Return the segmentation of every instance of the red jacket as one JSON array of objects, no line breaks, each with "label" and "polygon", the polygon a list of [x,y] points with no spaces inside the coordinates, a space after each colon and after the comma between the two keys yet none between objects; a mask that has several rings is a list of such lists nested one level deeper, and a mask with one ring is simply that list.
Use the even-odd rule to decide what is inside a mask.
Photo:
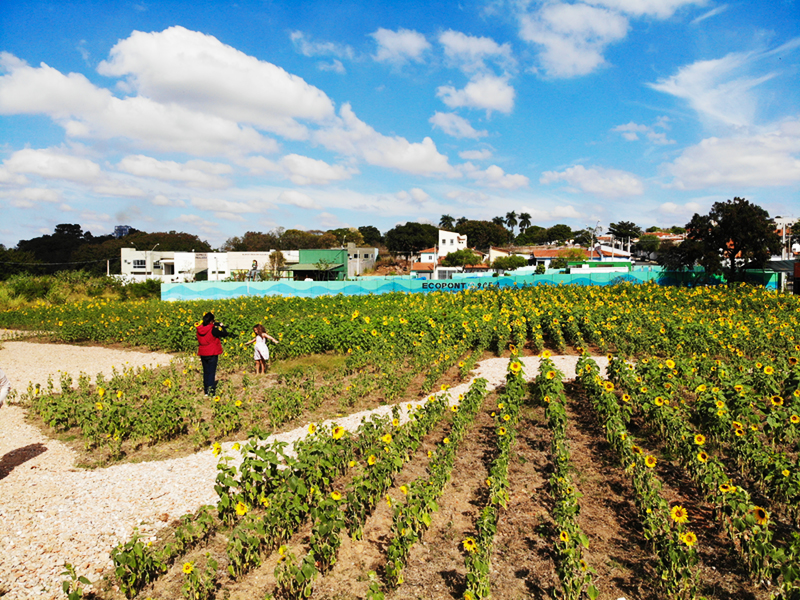
[{"label": "red jacket", "polygon": [[209,323],[208,325],[201,325],[196,328],[196,334],[199,346],[198,351],[198,356],[211,356],[223,354],[223,349],[219,338],[215,337],[212,332],[213,330],[213,323]]}]

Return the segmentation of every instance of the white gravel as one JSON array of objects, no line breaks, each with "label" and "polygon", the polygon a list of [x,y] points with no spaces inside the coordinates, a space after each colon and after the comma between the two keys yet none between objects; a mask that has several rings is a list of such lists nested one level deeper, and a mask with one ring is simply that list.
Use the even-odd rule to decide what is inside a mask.
[{"label": "white gravel", "polygon": [[[116,465],[105,469],[81,470],[74,467],[77,455],[62,443],[50,439],[25,421],[23,408],[5,405],[0,411],[0,521],[0,580],[9,600],[63,598],[60,574],[66,561],[73,564],[79,573],[93,580],[112,565],[109,552],[117,543],[128,540],[136,527],[145,538],[152,536],[169,522],[206,504],[216,504],[217,496],[213,488],[218,460],[209,449],[186,457],[163,461]],[[101,371],[110,375],[112,367],[166,364],[172,357],[164,354],[133,352],[97,348],[4,341],[0,350],[0,365],[16,388],[23,392],[29,381],[45,384],[49,374],[57,380],[58,370],[68,371],[76,379],[81,370],[91,374]],[[486,378],[492,390],[505,380],[507,359],[495,358],[480,362],[473,375]],[[391,405],[337,419],[336,423],[354,431],[369,413],[390,413]],[[567,378],[573,378],[577,356],[557,356],[552,359]],[[274,438],[291,442],[308,434],[306,426],[278,435]],[[536,376],[539,361],[538,357],[524,357],[523,362],[527,378]],[[452,399],[468,389],[471,381],[449,389]],[[603,357],[597,357],[598,363],[603,369],[608,361]],[[222,449],[230,454],[232,443],[226,443]],[[401,414],[406,412],[404,400]]]}]

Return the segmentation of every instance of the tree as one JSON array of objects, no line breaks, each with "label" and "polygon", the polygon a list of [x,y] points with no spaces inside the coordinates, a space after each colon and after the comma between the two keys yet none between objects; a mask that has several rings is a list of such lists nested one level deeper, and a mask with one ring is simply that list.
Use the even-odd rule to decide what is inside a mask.
[{"label": "tree", "polygon": [[531,226],[531,220],[532,218],[530,214],[526,212],[522,212],[519,216],[519,225],[521,232],[524,232],[527,228]]},{"label": "tree", "polygon": [[378,229],[373,226],[369,225],[359,227],[358,230],[362,235],[364,242],[367,246],[375,247],[383,244],[383,237]]},{"label": "tree", "polygon": [[230,238],[222,245],[221,250],[225,251],[246,252],[268,251],[278,247],[279,237],[272,233],[267,233],[248,231],[243,236]]},{"label": "tree", "polygon": [[571,228],[565,224],[557,224],[547,229],[546,235],[547,242],[556,242],[563,243],[572,238],[573,234]]},{"label": "tree", "polygon": [[590,228],[586,228],[574,233],[573,238],[573,243],[580,246],[588,248],[593,245],[594,237],[594,230]]},{"label": "tree", "polygon": [[320,236],[313,233],[296,229],[290,229],[283,232],[279,241],[280,249],[285,250],[313,249],[318,247],[318,241]]},{"label": "tree", "polygon": [[649,256],[658,251],[661,243],[659,236],[646,234],[639,237],[639,240],[636,245],[636,249],[647,254]]},{"label": "tree", "polygon": [[442,229],[450,231],[454,228],[455,222],[454,218],[449,215],[442,215],[438,226]]},{"label": "tree", "polygon": [[336,239],[336,245],[344,247],[349,243],[353,243],[358,247],[364,247],[364,239],[361,233],[355,228],[340,228],[338,229],[334,229],[327,232],[334,235]]},{"label": "tree", "polygon": [[745,280],[745,269],[763,268],[770,256],[779,252],[782,245],[767,211],[743,198],[736,197],[732,200],[714,203],[708,215],[695,214],[687,225],[687,239],[664,255],[663,264],[681,270],[698,264],[703,267],[707,275],[725,274],[729,282]]},{"label": "tree", "polygon": [[633,238],[638,238],[643,231],[634,222],[621,221],[617,223],[611,223],[609,227],[609,233],[618,239]]},{"label": "tree", "polygon": [[465,217],[464,216],[460,217],[456,220],[455,227],[457,227],[468,221],[469,220]]},{"label": "tree", "polygon": [[316,244],[317,248],[328,249],[341,245],[337,237],[334,233],[329,231],[322,235],[318,237]]},{"label": "tree", "polygon": [[481,260],[471,249],[467,248],[452,252],[446,255],[442,261],[442,266],[451,267],[480,264]]},{"label": "tree", "polygon": [[515,211],[511,211],[506,213],[505,222],[508,226],[513,236],[514,230],[518,222],[517,216]]},{"label": "tree", "polygon": [[407,222],[406,224],[397,226],[386,233],[385,240],[387,248],[394,256],[402,255],[407,257],[434,246],[438,243],[439,230],[432,225],[413,222]]},{"label": "tree", "polygon": [[498,216],[496,216],[492,218],[492,222],[496,224],[501,226],[505,226],[506,221],[504,217]]},{"label": "tree", "polygon": [[480,250],[485,250],[492,246],[500,246],[506,244],[509,239],[509,232],[502,226],[492,222],[486,221],[476,221],[472,220],[456,226],[456,232],[462,235],[467,235],[468,241],[472,246]]},{"label": "tree", "polygon": [[515,244],[519,246],[532,245],[537,245],[545,243],[547,241],[546,236],[546,228],[537,225],[533,225],[526,228],[524,232],[516,237]]},{"label": "tree", "polygon": [[525,257],[514,255],[511,256],[499,257],[494,260],[492,264],[492,268],[505,271],[512,271],[518,268],[523,267],[528,265],[528,261]]},{"label": "tree", "polygon": [[269,264],[270,278],[277,281],[280,277],[280,269],[285,266],[286,262],[283,253],[279,250],[274,250],[269,256]]}]

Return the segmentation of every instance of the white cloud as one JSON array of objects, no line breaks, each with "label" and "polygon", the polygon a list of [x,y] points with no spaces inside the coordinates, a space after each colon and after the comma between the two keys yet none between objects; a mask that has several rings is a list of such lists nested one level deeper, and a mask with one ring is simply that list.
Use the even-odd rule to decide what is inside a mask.
[{"label": "white cloud", "polygon": [[282,170],[280,166],[275,162],[262,156],[253,156],[237,160],[236,163],[249,169],[250,174],[257,175],[269,172],[281,172]]},{"label": "white cloud", "polygon": [[553,219],[572,218],[576,219],[584,217],[584,215],[576,210],[573,206],[569,205],[563,205],[561,206],[557,206],[552,209],[548,212],[550,218]]},{"label": "white cloud", "polygon": [[484,70],[486,66],[485,61],[489,58],[497,63],[505,70],[513,69],[516,65],[509,42],[499,46],[492,38],[471,36],[451,30],[447,30],[439,35],[439,42],[444,48],[445,55],[448,60],[467,73]]},{"label": "white cloud", "polygon": [[668,139],[664,131],[656,131],[656,128],[666,129],[670,128],[668,124],[669,119],[665,117],[660,117],[653,126],[638,124],[632,121],[626,124],[615,127],[611,131],[620,133],[625,140],[630,141],[635,141],[639,140],[639,134],[645,135],[650,142],[657,145],[665,145],[674,144],[676,141]]},{"label": "white cloud", "polygon": [[563,181],[570,185],[573,191],[580,191],[607,198],[614,198],[641,195],[644,191],[644,186],[641,180],[631,173],[625,171],[595,167],[587,169],[580,164],[560,172],[550,171],[544,172],[540,178],[540,182],[545,185]]},{"label": "white cloud", "polygon": [[353,50],[350,46],[337,44],[333,42],[324,42],[312,41],[307,35],[300,31],[293,31],[290,35],[291,40],[296,49],[302,54],[307,57],[318,56],[335,56],[341,58],[353,59],[354,54]]},{"label": "white cloud", "polygon": [[291,205],[306,209],[319,209],[320,205],[309,196],[296,190],[285,190],[278,195],[277,202]]},{"label": "white cloud", "polygon": [[447,134],[460,139],[463,138],[477,139],[489,135],[486,130],[479,131],[474,129],[468,120],[454,113],[443,113],[438,111],[428,120],[432,125],[439,128]]},{"label": "white cloud", "polygon": [[0,185],[27,185],[30,181],[23,175],[13,172],[4,166],[0,165]]},{"label": "white cloud", "polygon": [[151,201],[152,204],[157,206],[178,207],[185,207],[186,203],[182,200],[178,199],[171,199],[166,196],[162,194],[157,194]]},{"label": "white cloud", "polygon": [[423,62],[422,54],[431,46],[423,34],[414,31],[401,28],[396,31],[380,28],[371,35],[378,45],[377,51],[373,58],[380,62],[387,62],[397,65],[401,65],[409,61]]},{"label": "white cloud", "polygon": [[415,205],[419,208],[430,200],[430,196],[423,190],[419,188],[412,188],[411,190],[407,191],[402,190],[394,195],[398,200]]},{"label": "white cloud", "polygon": [[192,206],[201,210],[209,211],[213,211],[215,217],[221,219],[236,221],[246,221],[242,214],[258,213],[262,209],[253,203],[246,203],[214,198],[192,197],[191,202]]},{"label": "white cloud", "polygon": [[554,77],[573,77],[590,73],[605,63],[603,52],[608,45],[624,38],[627,34],[629,24],[627,18],[617,12],[584,4],[549,3],[543,6],[534,14],[525,14],[520,17],[520,36],[524,40],[541,46],[540,60],[545,71]]},{"label": "white cloud", "polygon": [[222,153],[277,152],[277,142],[261,135],[251,127],[241,127],[233,121],[187,108],[178,101],[161,104],[147,97],[137,96],[120,99],[115,97],[107,90],[94,87],[83,75],[75,74],[64,75],[44,64],[37,68],[33,68],[5,52],[0,58],[0,62],[8,73],[0,77],[0,114],[47,114],[62,126],[69,137],[104,139],[124,138],[154,150],[184,152],[194,155],[204,155]]},{"label": "white cloud", "polygon": [[530,183],[528,177],[518,174],[506,174],[503,169],[496,165],[491,165],[486,170],[481,170],[468,162],[459,167],[464,172],[466,176],[474,180],[480,185],[488,187],[512,190],[527,186]]},{"label": "white cloud", "polygon": [[357,118],[349,103],[345,103],[340,110],[340,116],[332,126],[315,131],[313,139],[328,149],[342,154],[361,158],[369,164],[393,169],[418,175],[436,175],[440,174],[458,176],[458,172],[449,164],[447,156],[440,154],[431,138],[425,137],[421,143],[412,143],[400,136],[391,137],[380,134],[371,127]]},{"label": "white cloud", "polygon": [[346,70],[341,61],[337,59],[333,59],[330,63],[322,62],[318,62],[317,67],[322,71],[331,71],[340,74],[345,74]]},{"label": "white cloud", "polygon": [[495,110],[505,113],[510,113],[513,109],[515,94],[514,88],[508,84],[508,76],[500,77],[488,74],[478,76],[471,80],[462,90],[458,90],[452,86],[439,86],[436,95],[448,106],[452,108],[465,107],[483,109],[490,111]]},{"label": "white cloud", "polygon": [[220,175],[232,173],[233,169],[229,165],[221,163],[214,163],[198,160],[193,160],[182,164],[172,161],[163,161],[144,155],[125,156],[117,165],[118,169],[133,175],[158,179],[164,181],[179,181],[191,187],[217,189],[229,187],[231,182]]},{"label": "white cloud", "polygon": [[691,25],[695,25],[707,19],[722,13],[728,9],[729,5],[725,4],[716,7],[710,10],[696,18],[691,21]]},{"label": "white cloud", "polygon": [[720,59],[698,61],[680,68],[676,74],[670,77],[660,79],[654,83],[648,84],[651,88],[686,100],[692,109],[704,116],[727,125],[740,126],[748,126],[753,122],[757,104],[756,99],[751,92],[755,87],[774,77],[775,73],[754,77],[738,76],[753,59],[749,53],[731,53]]},{"label": "white cloud", "polygon": [[486,205],[490,201],[491,197],[487,194],[485,192],[473,190],[451,190],[444,195],[449,199],[457,201],[461,204],[468,204],[482,206]]},{"label": "white cloud", "polygon": [[690,202],[680,205],[671,202],[667,202],[660,205],[658,209],[659,212],[665,215],[688,217],[701,211],[701,204],[694,202]]},{"label": "white cloud", "polygon": [[781,123],[760,133],[722,138],[713,137],[702,140],[699,144],[685,149],[679,157],[665,168],[666,172],[673,176],[673,180],[669,186],[678,189],[700,189],[712,187],[735,188],[754,186],[786,186],[800,184],[800,119],[796,118]]},{"label": "white cloud", "polygon": [[679,9],[685,6],[692,5],[701,5],[706,4],[707,0],[584,0],[589,4],[598,5],[624,13],[632,16],[641,17],[653,17],[663,19],[669,18]]},{"label": "white cloud", "polygon": [[248,123],[286,137],[301,139],[306,135],[305,128],[297,123],[296,119],[322,121],[334,115],[333,103],[322,91],[274,64],[259,60],[221,42],[212,36],[174,26],[161,32],[147,33],[135,31],[130,37],[117,43],[111,50],[109,60],[99,63],[98,72],[105,76],[126,77],[128,85],[142,96],[164,103],[178,103],[182,106],[231,121]]},{"label": "white cloud", "polygon": [[96,181],[101,175],[100,166],[90,160],[65,154],[51,148],[49,149],[25,149],[16,152],[4,162],[4,167],[11,173],[34,175],[50,179],[59,179],[83,183]]},{"label": "white cloud", "polygon": [[145,196],[145,192],[139,188],[121,183],[112,181],[111,181],[101,185],[95,186],[92,191],[99,195],[105,196],[126,197],[132,198]]},{"label": "white cloud", "polygon": [[323,161],[295,154],[291,154],[284,157],[281,161],[281,165],[287,173],[291,181],[298,185],[308,185],[313,184],[320,185],[327,184],[333,181],[339,181],[351,178],[351,172],[346,167],[339,165],[331,165]]},{"label": "white cloud", "polygon": [[459,157],[465,160],[486,160],[491,158],[493,154],[491,150],[485,149],[479,150],[472,150],[459,152]]},{"label": "white cloud", "polygon": [[46,202],[53,203],[61,201],[61,194],[59,191],[47,188],[24,188],[22,189],[4,191],[0,192],[0,198],[4,198],[8,199],[9,203],[16,208],[34,208],[37,203],[42,202]]}]

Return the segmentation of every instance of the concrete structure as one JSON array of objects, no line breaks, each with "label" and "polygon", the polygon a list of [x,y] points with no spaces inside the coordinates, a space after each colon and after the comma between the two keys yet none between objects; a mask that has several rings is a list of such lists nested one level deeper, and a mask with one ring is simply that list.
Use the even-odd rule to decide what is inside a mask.
[{"label": "concrete structure", "polygon": [[294,281],[340,281],[346,278],[348,271],[348,251],[343,248],[340,249],[299,249],[299,263],[285,266],[282,270],[290,273]]},{"label": "concrete structure", "polygon": [[438,244],[439,256],[443,257],[452,252],[468,248],[467,247],[467,236],[456,233],[439,229],[439,240]]},{"label": "concrete structure", "polygon": [[379,249],[372,247],[356,247],[354,243],[348,243],[346,248],[348,259],[347,278],[359,276],[364,272],[373,268],[378,257]]}]

